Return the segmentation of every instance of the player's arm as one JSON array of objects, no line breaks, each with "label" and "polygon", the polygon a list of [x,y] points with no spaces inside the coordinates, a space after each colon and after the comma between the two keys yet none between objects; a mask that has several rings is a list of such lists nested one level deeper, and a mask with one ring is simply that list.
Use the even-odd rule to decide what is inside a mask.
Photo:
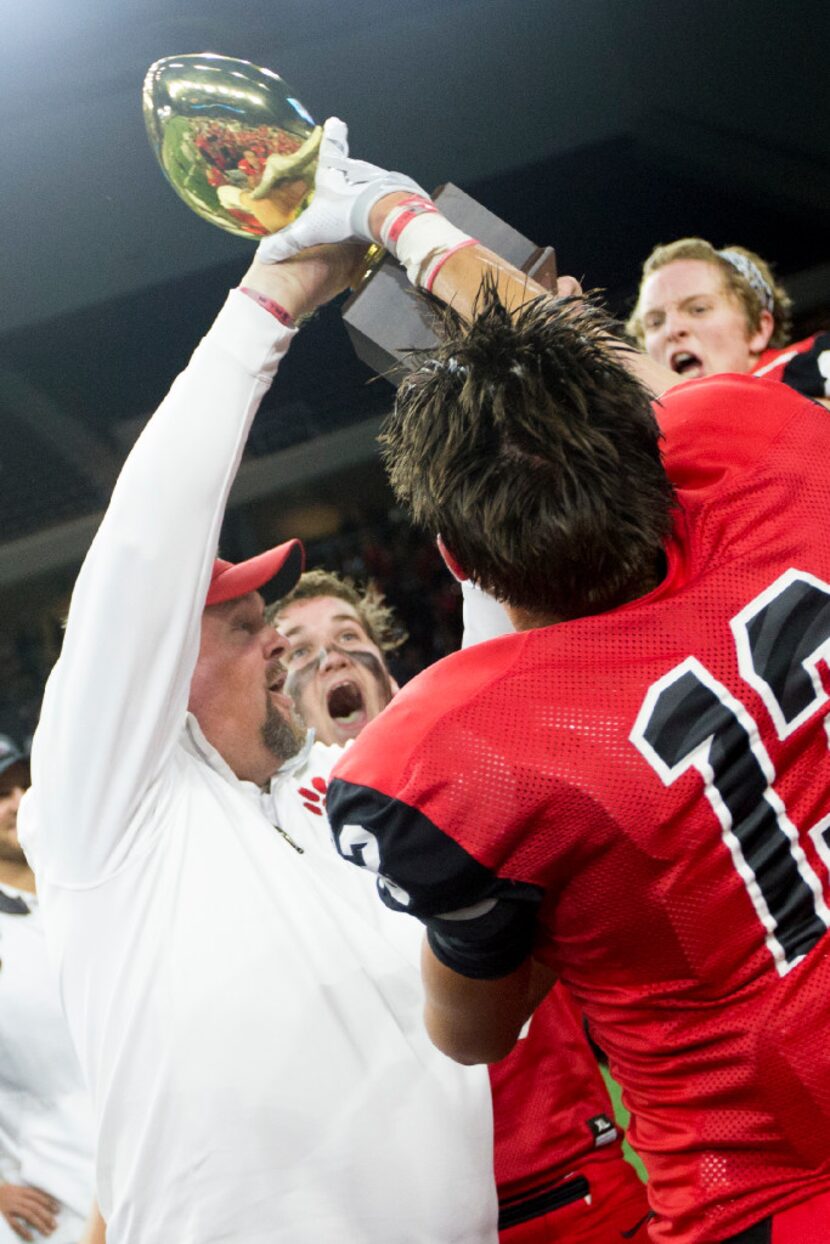
[{"label": "player's arm", "polygon": [[[486,279],[495,284],[504,305],[517,312],[524,304],[549,291],[447,221],[423,190],[405,175],[348,157],[348,128],[337,118],[329,118],[324,124],[312,203],[297,221],[261,243],[257,254],[266,262],[280,262],[301,249],[324,242],[355,240],[379,242],[401,263],[413,285],[426,290],[456,310],[463,319],[472,320],[481,285]],[[624,349],[619,358],[656,396],[679,383],[679,377],[632,347]],[[578,282],[568,276],[559,282],[560,294],[578,293]]]},{"label": "player's arm", "polygon": [[426,999],[424,1014],[426,1027],[432,1041],[446,1055],[462,1064],[491,1063],[505,1057],[513,1047],[522,1028],[554,983],[556,974],[546,965],[529,957],[510,974],[495,980],[471,979],[450,968],[436,956],[427,939],[423,945],[421,967]]},{"label": "player's arm", "polygon": [[[446,258],[442,262],[439,255],[426,253],[419,270],[414,262],[406,264],[408,274],[415,284],[428,283],[429,292],[455,310],[468,322],[472,320],[480,289],[485,281],[494,282],[503,305],[516,312],[528,302],[540,296],[550,295],[550,291],[479,243],[469,246],[460,244],[457,230],[444,220],[447,230]],[[680,383],[682,378],[634,347],[624,347],[615,356],[655,397]],[[405,193],[396,193],[379,199],[369,216],[370,229],[374,240],[384,240],[389,230],[389,219],[399,212],[407,197]],[[565,296],[580,291],[575,278],[565,277],[558,281],[558,295]],[[437,220],[433,225],[437,252],[441,246]],[[436,209],[436,217],[445,220]]]},{"label": "player's arm", "polygon": [[[54,881],[85,883],[118,867],[142,830],[148,794],[160,777],[183,724],[200,635],[200,621],[226,501],[254,415],[295,332],[245,294],[234,290],[209,332],[143,432],[124,465],[107,510],[76,582],[61,657],[49,681],[32,755],[33,784],[20,816],[24,843],[32,852],[36,868]],[[305,256],[274,269],[255,263],[244,280],[296,319],[342,288],[354,267],[353,249]]]}]

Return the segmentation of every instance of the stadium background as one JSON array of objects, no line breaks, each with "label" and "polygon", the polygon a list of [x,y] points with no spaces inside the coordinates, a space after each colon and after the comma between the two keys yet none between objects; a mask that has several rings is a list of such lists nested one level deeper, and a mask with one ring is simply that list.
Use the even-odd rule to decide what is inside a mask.
[{"label": "stadium background", "polygon": [[[145,69],[158,56],[206,49],[253,60],[282,72],[317,119],[336,111],[348,120],[357,153],[408,170],[429,188],[451,179],[538,244],[556,246],[560,268],[606,290],[611,307],[622,314],[632,302],[640,263],[655,243],[694,232],[720,244],[739,241],[771,259],[796,300],[799,335],[830,323],[830,117],[826,69],[830,9],[806,0],[698,0],[689,6],[641,0],[222,0],[120,0],[105,9],[89,0],[34,0],[3,15],[0,211],[4,237],[0,340],[0,729],[26,736],[33,730],[44,678],[59,648],[62,616],[75,574],[128,448],[243,271],[251,247],[198,221],[164,184],[144,135],[139,95]],[[432,550],[395,509],[375,457],[373,440],[393,390],[356,361],[336,308],[328,308],[301,333],[256,423],[223,534],[222,552],[235,560],[290,534],[305,537],[310,561],[379,580],[411,634],[396,664],[400,681],[458,644],[459,599]]]}]

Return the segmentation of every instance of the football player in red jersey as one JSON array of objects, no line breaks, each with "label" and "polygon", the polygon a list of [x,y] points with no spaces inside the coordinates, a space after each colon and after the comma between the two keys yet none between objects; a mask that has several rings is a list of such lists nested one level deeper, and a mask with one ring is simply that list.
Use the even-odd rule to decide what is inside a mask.
[{"label": "football player in red jersey", "polygon": [[451,306],[442,347],[402,387],[384,437],[392,484],[418,521],[442,538],[450,561],[505,603],[518,632],[449,657],[410,682],[343,756],[330,789],[328,811],[341,854],[378,872],[383,899],[426,922],[427,1021],[436,1044],[463,1063],[503,1058],[556,975],[562,979],[588,1018],[632,1107],[634,1143],[649,1168],[654,1241],[796,1244],[830,1237],[830,909],[828,903],[830,780],[826,654],[830,650],[829,427],[823,411],[785,386],[735,374],[687,382],[625,347],[599,308],[554,300],[446,222],[423,195],[375,193],[365,214],[366,184],[385,187],[383,171],[348,161],[343,128],[301,230],[265,244],[277,260],[299,245],[357,235],[378,237],[404,265],[411,279]]},{"label": "football player in red jersey", "polygon": [[[494,1121],[494,1165],[499,1198],[499,1233],[501,1244],[615,1244],[622,1239],[645,1242],[648,1207],[644,1186],[623,1153],[621,1135],[613,1121],[613,1107],[574,1004],[560,985],[543,1000],[514,1051],[490,1067]],[[286,691],[291,694],[306,725],[314,728],[317,741],[304,765],[288,777],[305,808],[315,814],[322,808],[321,790],[315,799],[315,779],[327,780],[339,754],[332,747],[356,738],[398,691],[385,660],[406,638],[382,595],[372,586],[362,590],[333,572],[315,568],[302,575],[296,587],[266,612],[288,642]],[[284,802],[281,820],[293,828],[297,822]],[[325,823],[319,818],[310,825],[317,834]],[[292,792],[282,789],[281,799],[290,799]]]},{"label": "football player in red jersey", "polygon": [[800,392],[830,407],[830,332],[820,332],[795,343],[791,341],[791,300],[764,260],[749,249],[733,246],[718,250],[701,238],[685,238],[655,248],[643,266],[637,302],[627,324],[628,330],[650,356],[686,379],[724,372],[738,372],[783,381]]}]

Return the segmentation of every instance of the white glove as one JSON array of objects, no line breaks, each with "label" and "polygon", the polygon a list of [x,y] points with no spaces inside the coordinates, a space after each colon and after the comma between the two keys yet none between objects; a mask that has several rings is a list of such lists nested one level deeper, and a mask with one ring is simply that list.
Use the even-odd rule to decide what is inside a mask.
[{"label": "white glove", "polygon": [[324,125],[312,202],[297,220],[261,241],[255,255],[260,262],[278,262],[289,258],[301,250],[320,244],[350,241],[374,242],[369,230],[369,216],[372,208],[381,197],[399,191],[429,197],[418,184],[404,174],[385,170],[369,163],[349,158],[347,125],[337,118],[329,118]]}]

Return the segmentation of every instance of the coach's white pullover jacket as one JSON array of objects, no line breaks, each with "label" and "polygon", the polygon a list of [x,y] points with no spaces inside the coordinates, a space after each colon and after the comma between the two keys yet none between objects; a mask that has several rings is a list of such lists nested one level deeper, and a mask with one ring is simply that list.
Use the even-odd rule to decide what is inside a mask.
[{"label": "coach's white pullover jacket", "polygon": [[335,880],[273,830],[270,795],[236,779],[187,714],[188,689],[199,645],[200,619],[225,504],[252,418],[293,335],[251,300],[236,292],[134,447],[76,585],[63,652],[50,679],[33,751],[33,785],[20,810],[21,836],[34,869],[69,1023],[92,1094],[98,1127],[98,1193],[111,1244],[467,1244],[496,1240],[489,1090],[486,1069],[460,1069],[433,1050],[422,1027],[419,980],[410,962],[340,896]]},{"label": "coach's white pullover jacket", "polygon": [[366,869],[350,867],[345,868],[334,844],[325,810],[328,784],[332,771],[346,749],[343,745],[314,742],[314,732],[310,730],[306,745],[300,753],[282,767],[271,783],[271,817],[297,848],[312,859],[315,875],[326,879],[357,916],[379,935],[419,972],[424,932],[421,922],[388,908],[377,893],[377,876]]}]

